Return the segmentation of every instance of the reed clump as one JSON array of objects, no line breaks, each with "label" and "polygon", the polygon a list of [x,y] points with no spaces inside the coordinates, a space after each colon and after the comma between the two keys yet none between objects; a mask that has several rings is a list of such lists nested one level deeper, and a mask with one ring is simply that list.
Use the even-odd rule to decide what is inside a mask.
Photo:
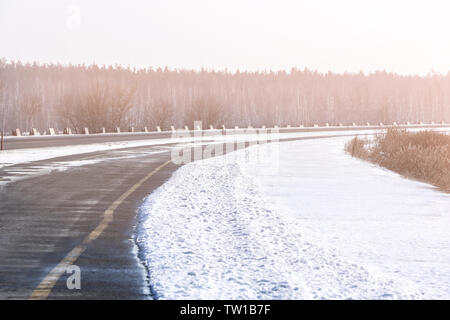
[{"label": "reed clump", "polygon": [[389,129],[384,133],[377,135],[374,140],[363,139],[356,137],[346,144],[345,150],[354,157],[360,158],[377,164],[388,169],[399,173],[407,177],[433,184],[434,185],[447,191],[450,191],[450,135],[443,133],[429,131],[411,132],[400,129]]}]

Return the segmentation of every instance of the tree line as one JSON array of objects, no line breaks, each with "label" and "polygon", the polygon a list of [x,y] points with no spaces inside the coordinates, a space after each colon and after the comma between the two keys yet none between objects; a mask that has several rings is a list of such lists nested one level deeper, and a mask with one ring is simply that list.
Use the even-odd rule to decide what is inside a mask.
[{"label": "tree line", "polygon": [[6,132],[18,127],[27,132],[33,127],[41,131],[52,127],[61,129],[67,127],[77,132],[86,127],[92,132],[97,132],[103,128],[111,131],[119,127],[125,130],[130,127],[141,128],[145,126],[152,130],[157,126],[166,129],[173,125],[180,128],[186,125],[192,128],[194,120],[201,120],[204,126],[253,126],[296,125],[370,123],[438,122],[443,121],[450,122],[450,71],[447,75],[433,74],[425,76],[405,76],[381,71],[368,74],[361,73],[321,73],[305,69],[294,68],[289,71],[237,72],[206,70],[186,70],[154,68],[133,68],[120,66],[72,65],[24,63],[2,59],[0,63],[0,125]]}]

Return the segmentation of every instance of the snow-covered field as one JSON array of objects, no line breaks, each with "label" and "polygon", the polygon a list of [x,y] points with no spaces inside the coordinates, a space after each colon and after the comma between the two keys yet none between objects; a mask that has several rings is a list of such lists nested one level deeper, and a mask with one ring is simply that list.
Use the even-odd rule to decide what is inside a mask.
[{"label": "snow-covered field", "polygon": [[[220,157],[212,158],[185,165],[175,172],[171,179],[149,196],[141,208],[136,240],[140,250],[140,255],[149,270],[150,283],[157,298],[168,299],[206,299],[210,298],[227,299],[397,299],[450,298],[450,195],[438,191],[426,184],[405,179],[394,173],[350,157],[344,153],[343,146],[348,138],[295,141],[256,146]],[[273,160],[279,154],[278,162]]]}]

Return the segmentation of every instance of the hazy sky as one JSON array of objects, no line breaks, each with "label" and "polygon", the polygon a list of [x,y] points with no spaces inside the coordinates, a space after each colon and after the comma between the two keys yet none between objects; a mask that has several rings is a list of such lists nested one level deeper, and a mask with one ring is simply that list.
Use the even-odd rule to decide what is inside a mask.
[{"label": "hazy sky", "polygon": [[259,0],[84,0],[0,0],[0,57],[14,60],[47,62],[76,63],[121,64],[135,66],[168,66],[172,68],[197,68],[264,70],[289,69],[293,66],[335,72],[386,70],[406,74],[416,73],[427,74],[431,69],[444,73],[450,71],[450,0],[311,0],[307,1]]}]

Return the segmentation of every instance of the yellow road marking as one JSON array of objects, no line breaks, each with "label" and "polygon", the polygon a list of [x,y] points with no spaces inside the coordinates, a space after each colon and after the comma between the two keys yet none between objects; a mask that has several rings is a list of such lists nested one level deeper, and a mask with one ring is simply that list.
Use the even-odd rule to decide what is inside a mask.
[{"label": "yellow road marking", "polygon": [[33,291],[30,297],[31,300],[45,300],[49,295],[59,279],[66,272],[67,268],[75,262],[86,249],[89,244],[98,238],[109,225],[113,218],[114,212],[118,207],[125,200],[145,182],[161,169],[170,163],[171,159],[155,169],[146,176],[140,180],[111,204],[104,212],[102,221],[98,224],[96,228],[86,236],[82,243],[71,250],[59,264],[54,267]]}]

